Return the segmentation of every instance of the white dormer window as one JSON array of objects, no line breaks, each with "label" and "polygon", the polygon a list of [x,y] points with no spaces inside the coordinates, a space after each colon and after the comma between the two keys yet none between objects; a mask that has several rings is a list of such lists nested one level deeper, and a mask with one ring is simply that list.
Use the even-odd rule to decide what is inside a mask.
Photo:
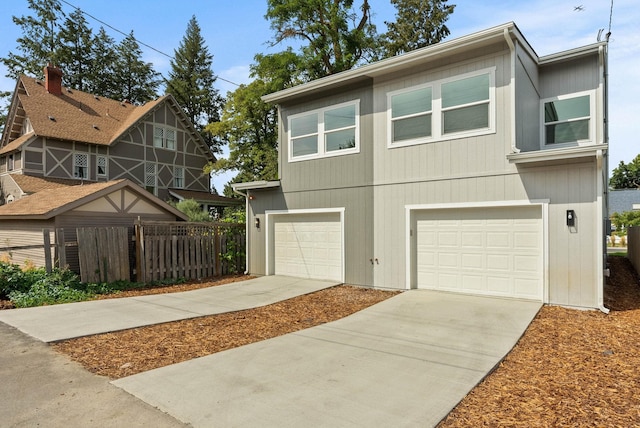
[{"label": "white dormer window", "polygon": [[164,148],[172,150],[175,150],[176,144],[176,131],[177,130],[161,126],[154,126],[154,137],[153,139],[155,147]]},{"label": "white dormer window", "polygon": [[571,145],[595,142],[595,121],[593,117],[595,106],[595,93],[591,91],[560,96],[546,99],[541,101],[541,114],[543,118],[542,145]]},{"label": "white dormer window", "polygon": [[73,164],[74,178],[81,179],[88,179],[88,154],[76,153],[73,158],[74,162]]}]

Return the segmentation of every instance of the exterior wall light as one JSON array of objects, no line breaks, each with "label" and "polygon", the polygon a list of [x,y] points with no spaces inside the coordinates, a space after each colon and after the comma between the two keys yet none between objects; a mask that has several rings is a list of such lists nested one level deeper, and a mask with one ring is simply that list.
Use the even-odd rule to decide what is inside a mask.
[{"label": "exterior wall light", "polygon": [[568,227],[574,227],[575,225],[575,217],[576,219],[575,211],[573,210],[567,210],[566,213],[566,223]]},{"label": "exterior wall light", "polygon": [[255,226],[258,230],[260,227],[260,219],[257,217],[256,216],[254,223],[255,223]]}]

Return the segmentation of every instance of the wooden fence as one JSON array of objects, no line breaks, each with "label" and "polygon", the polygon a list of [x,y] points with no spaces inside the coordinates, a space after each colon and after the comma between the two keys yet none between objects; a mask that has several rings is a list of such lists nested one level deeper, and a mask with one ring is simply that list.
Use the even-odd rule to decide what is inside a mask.
[{"label": "wooden fence", "polygon": [[137,282],[147,282],[180,278],[194,279],[243,272],[245,268],[245,229],[244,224],[215,223],[154,222],[150,221],[135,221]]},{"label": "wooden fence", "polygon": [[134,227],[76,228],[77,242],[65,242],[63,228],[57,228],[52,242],[50,229],[43,229],[42,244],[0,247],[0,253],[16,254],[27,251],[31,254],[39,249],[41,256],[28,258],[38,266],[45,266],[49,273],[53,267],[68,267],[67,248],[78,246],[78,260],[68,264],[78,265],[81,281],[94,283],[133,280],[139,282],[148,282],[179,278],[196,279],[245,272],[245,224],[136,221]]}]

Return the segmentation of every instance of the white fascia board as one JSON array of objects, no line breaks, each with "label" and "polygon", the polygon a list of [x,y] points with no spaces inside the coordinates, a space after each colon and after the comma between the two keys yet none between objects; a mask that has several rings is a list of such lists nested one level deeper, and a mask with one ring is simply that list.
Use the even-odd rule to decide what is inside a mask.
[{"label": "white fascia board", "polygon": [[311,91],[329,87],[363,77],[374,77],[392,72],[397,69],[428,61],[465,46],[479,43],[489,39],[504,40],[504,29],[515,34],[516,38],[521,38],[527,44],[513,22],[501,25],[444,42],[422,48],[400,55],[379,61],[350,70],[332,75],[290,88],[263,96],[262,101],[269,103],[277,103],[288,98],[298,96]]},{"label": "white fascia board", "polygon": [[608,144],[594,144],[590,145],[558,149],[540,150],[525,152],[507,154],[507,158],[510,163],[524,163],[543,162],[557,160],[587,157],[596,157],[599,150],[608,151]]},{"label": "white fascia board", "polygon": [[231,184],[232,189],[236,191],[243,190],[250,190],[272,188],[276,188],[280,186],[280,180],[272,181],[260,180],[262,181],[258,181],[239,183],[235,183]]},{"label": "white fascia board", "polygon": [[601,47],[606,45],[606,42],[599,42],[596,43],[580,47],[564,51],[540,57],[538,61],[539,65],[543,65],[566,60],[592,54],[598,54]]}]

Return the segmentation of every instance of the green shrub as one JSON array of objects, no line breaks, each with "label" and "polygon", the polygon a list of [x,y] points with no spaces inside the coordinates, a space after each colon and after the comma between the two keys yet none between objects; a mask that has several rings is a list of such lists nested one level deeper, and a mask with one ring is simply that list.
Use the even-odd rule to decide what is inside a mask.
[{"label": "green shrub", "polygon": [[17,291],[20,292],[25,292],[29,290],[32,285],[39,280],[46,278],[47,274],[44,268],[31,268],[24,270],[18,265],[4,261],[0,261],[0,298],[7,298],[11,292]]},{"label": "green shrub", "polygon": [[68,270],[60,269],[56,269],[50,274],[34,282],[27,291],[22,291],[14,290],[9,293],[9,297],[15,306],[19,308],[82,301],[93,297],[94,293],[84,290],[84,286],[80,282],[76,274]]}]

